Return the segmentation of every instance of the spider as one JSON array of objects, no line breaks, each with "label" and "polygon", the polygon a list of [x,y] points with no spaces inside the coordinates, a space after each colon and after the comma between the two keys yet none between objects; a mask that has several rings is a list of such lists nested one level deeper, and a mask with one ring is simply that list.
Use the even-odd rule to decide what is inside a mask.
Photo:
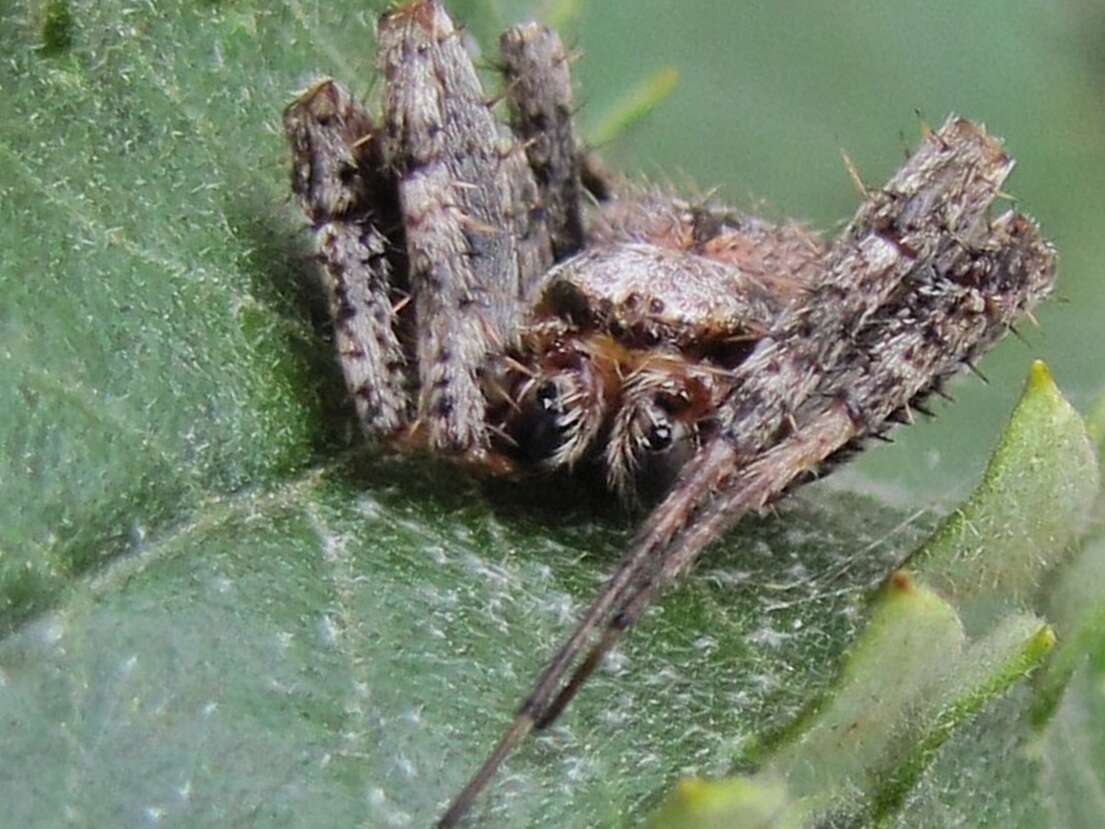
[{"label": "spider", "polygon": [[[556,33],[534,23],[511,27],[500,40],[501,97],[489,99],[442,0],[410,0],[381,15],[377,30],[383,113],[375,119],[334,80],[321,80],[294,100],[283,116],[292,156],[292,189],[311,224],[333,319],[340,364],[366,434],[408,450],[428,451],[496,476],[597,466],[620,495],[655,503],[621,565],[541,674],[496,748],[439,821],[442,827],[457,824],[508,754],[531,731],[549,726],[661,588],[687,569],[707,545],[749,512],[766,509],[796,484],[813,479],[897,422],[908,422],[948,377],[972,363],[1052,289],[1055,254],[1028,217],[1012,212],[990,215],[1013,163],[996,140],[967,120],[951,116],[938,131],[925,130],[920,147],[885,186],[870,191],[838,239],[828,244],[797,224],[775,224],[711,203],[629,183],[606,173],[574,137],[569,59]],[[506,123],[495,114],[501,100],[508,106]]]}]

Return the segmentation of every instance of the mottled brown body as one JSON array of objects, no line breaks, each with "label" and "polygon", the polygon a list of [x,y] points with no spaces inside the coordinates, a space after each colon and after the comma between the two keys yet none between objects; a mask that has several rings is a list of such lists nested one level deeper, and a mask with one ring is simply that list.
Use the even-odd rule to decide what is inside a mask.
[{"label": "mottled brown body", "polygon": [[527,465],[556,470],[596,462],[617,492],[665,497],[650,514],[628,554],[573,633],[547,666],[495,751],[441,819],[442,826],[457,823],[509,752],[529,731],[549,725],[658,592],[743,515],[765,507],[901,421],[949,376],[975,360],[1053,287],[1054,253],[1028,218],[1011,212],[994,219],[989,211],[1013,165],[999,143],[967,120],[950,118],[937,133],[926,132],[920,148],[885,186],[868,194],[844,232],[829,246],[795,223],[776,225],[734,211],[616,182],[576,146],[567,58],[557,35],[535,24],[513,27],[500,40],[509,125],[498,120],[440,0],[413,0],[380,18],[378,37],[384,88],[380,126],[333,81],[317,83],[286,109],[285,125],[293,157],[292,188],[312,227],[334,318],[339,357],[366,433],[501,473]]}]

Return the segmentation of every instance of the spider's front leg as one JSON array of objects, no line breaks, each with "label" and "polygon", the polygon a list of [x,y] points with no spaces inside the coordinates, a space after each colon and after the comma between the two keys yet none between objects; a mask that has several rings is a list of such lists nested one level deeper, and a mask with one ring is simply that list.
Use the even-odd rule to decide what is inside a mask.
[{"label": "spider's front leg", "polygon": [[417,415],[418,428],[431,449],[477,460],[486,457],[488,445],[484,374],[488,357],[506,350],[516,338],[531,287],[552,264],[552,250],[539,192],[523,147],[493,115],[474,68],[449,17],[438,0],[422,0],[385,15],[379,23],[379,48],[385,81],[384,110],[386,159],[396,172],[415,304],[420,391]]},{"label": "spider's front leg", "polygon": [[311,222],[335,331],[337,349],[346,383],[365,431],[372,436],[387,436],[406,425],[410,415],[406,389],[406,359],[395,329],[397,304],[402,300],[396,278],[401,269],[393,260],[402,249],[401,238],[389,239],[386,231],[398,227],[395,182],[381,170],[379,145],[371,118],[339,85],[327,79],[314,85],[289,105],[284,114],[284,125],[292,156],[292,187],[300,207]]}]

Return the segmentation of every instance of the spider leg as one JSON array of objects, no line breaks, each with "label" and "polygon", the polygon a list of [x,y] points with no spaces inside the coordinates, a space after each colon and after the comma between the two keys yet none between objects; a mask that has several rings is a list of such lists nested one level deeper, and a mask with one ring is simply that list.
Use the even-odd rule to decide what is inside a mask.
[{"label": "spider leg", "polygon": [[826,255],[823,270],[805,299],[785,308],[772,331],[734,372],[734,390],[721,408],[722,429],[743,458],[751,458],[778,439],[796,410],[814,393],[822,377],[839,365],[859,331],[883,306],[918,288],[928,271],[944,272],[964,251],[959,239],[973,234],[986,225],[989,208],[1014,164],[997,142],[966,120],[950,118],[939,132],[927,135],[916,152],[884,188],[871,194]]},{"label": "spider leg", "polygon": [[415,308],[420,389],[418,415],[431,449],[480,456],[486,448],[485,402],[479,376],[488,355],[500,352],[515,340],[530,284],[551,265],[551,247],[543,218],[531,209],[538,202],[537,189],[522,147],[490,112],[474,67],[440,0],[423,0],[403,5],[379,19],[378,44],[384,78],[385,157],[396,171]]},{"label": "spider leg", "polygon": [[569,59],[557,34],[539,23],[527,23],[512,27],[501,36],[500,47],[511,125],[515,134],[524,142],[527,157],[535,177],[556,261],[564,259],[582,248],[584,240],[581,206],[580,164],[572,114],[573,110]]},{"label": "spider leg", "polygon": [[375,437],[392,433],[405,425],[409,417],[404,355],[395,327],[397,315],[392,306],[396,286],[392,258],[396,252],[395,242],[385,236],[383,229],[397,224],[395,182],[381,170],[377,134],[369,116],[340,85],[326,79],[306,91],[285,110],[283,123],[292,153],[292,186],[300,207],[312,223],[325,288],[335,329],[337,349],[343,373],[364,430]]},{"label": "spider leg", "polygon": [[[667,498],[653,511],[625,559],[583,619],[540,676],[499,745],[442,818],[440,826],[455,825],[507,755],[531,730],[551,724],[662,587],[690,566],[705,547],[748,512],[762,508],[783,495],[789,485],[853,442],[881,429],[887,419],[998,339],[1010,323],[1049,291],[1054,276],[1054,255],[1027,220],[1012,215],[990,225],[987,210],[1013,165],[995,141],[966,121],[952,119],[926,142],[883,191],[866,201],[829,255],[825,275],[806,302],[800,304],[735,372],[742,380],[723,407],[722,429],[685,468]],[[793,374],[781,388],[775,384],[787,365]],[[591,638],[602,635],[572,670]],[[800,428],[787,434],[782,427],[792,418]],[[963,238],[980,240],[964,246]]]}]

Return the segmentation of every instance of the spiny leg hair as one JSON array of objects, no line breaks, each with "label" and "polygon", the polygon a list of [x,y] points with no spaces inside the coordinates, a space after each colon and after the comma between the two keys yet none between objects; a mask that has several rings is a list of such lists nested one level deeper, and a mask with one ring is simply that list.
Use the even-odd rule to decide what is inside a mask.
[{"label": "spiny leg hair", "polygon": [[500,39],[502,70],[507,83],[506,94],[513,131],[523,142],[541,194],[541,203],[549,230],[555,259],[560,261],[580,250],[585,242],[581,208],[580,166],[574,128],[569,59],[557,34],[539,23],[525,23],[508,29]]}]

